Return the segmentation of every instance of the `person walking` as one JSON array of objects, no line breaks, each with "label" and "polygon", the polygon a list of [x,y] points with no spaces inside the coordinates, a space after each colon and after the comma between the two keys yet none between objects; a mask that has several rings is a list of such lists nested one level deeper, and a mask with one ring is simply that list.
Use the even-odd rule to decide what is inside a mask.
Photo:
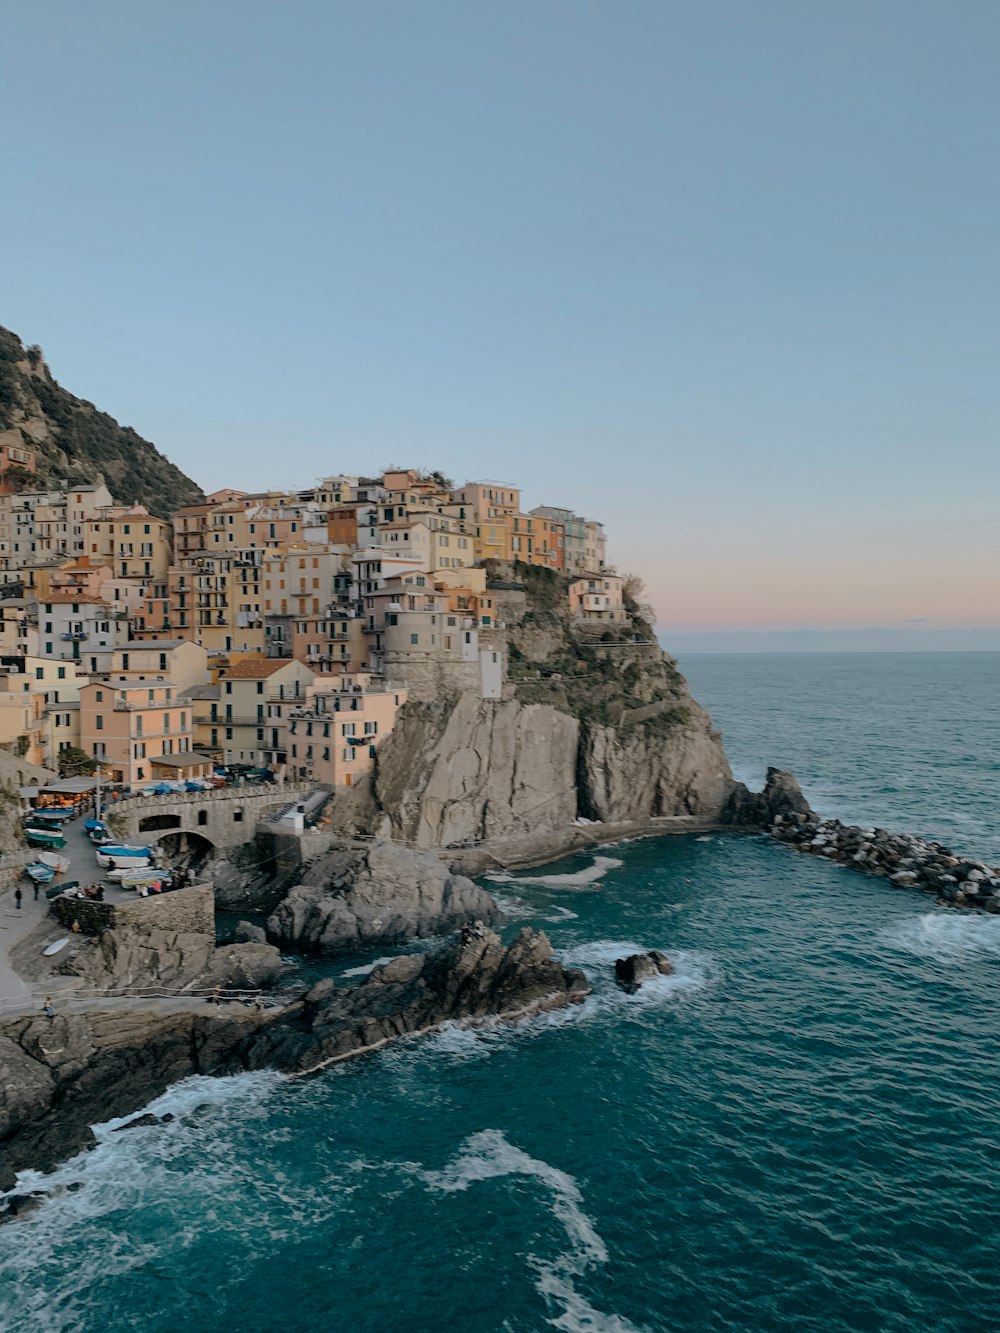
[{"label": "person walking", "polygon": [[22,904],[22,899],[23,895],[20,886],[18,886],[15,891],[15,897],[16,909],[20,911]]},{"label": "person walking", "polygon": [[55,1013],[51,997],[47,997],[43,1007],[43,1014],[51,1020],[55,1018]]},{"label": "person walking", "polygon": [[39,884],[36,880],[33,883],[34,901],[38,901],[39,895]]}]

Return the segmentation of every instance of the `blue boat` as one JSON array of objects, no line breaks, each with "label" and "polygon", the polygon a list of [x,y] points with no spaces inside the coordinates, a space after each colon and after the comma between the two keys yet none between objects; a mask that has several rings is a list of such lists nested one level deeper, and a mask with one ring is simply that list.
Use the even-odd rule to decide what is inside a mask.
[{"label": "blue boat", "polygon": [[139,846],[107,844],[97,847],[96,854],[97,862],[103,868],[110,869],[127,867],[133,865],[137,868],[143,868],[153,863],[156,858],[155,850],[147,846]]},{"label": "blue boat", "polygon": [[40,885],[49,883],[55,878],[55,871],[52,867],[40,862],[36,862],[30,864],[25,867],[25,872],[35,883]]}]

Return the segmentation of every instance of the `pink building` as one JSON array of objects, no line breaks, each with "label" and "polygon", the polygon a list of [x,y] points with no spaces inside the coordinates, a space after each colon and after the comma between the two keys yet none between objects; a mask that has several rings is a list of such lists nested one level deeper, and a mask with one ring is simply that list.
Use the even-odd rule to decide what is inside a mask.
[{"label": "pink building", "polygon": [[371,770],[378,745],[393,731],[398,710],[407,700],[406,689],[385,690],[329,689],[321,686],[312,692],[306,706],[292,710],[289,722],[289,767],[291,772],[338,789],[354,786]]},{"label": "pink building", "polygon": [[135,785],[165,776],[182,778],[203,776],[207,769],[206,757],[192,752],[193,722],[189,705],[179,701],[177,687],[155,678],[114,677],[108,680],[93,682],[80,688],[80,743],[85,752],[102,762],[104,775],[114,782]]}]

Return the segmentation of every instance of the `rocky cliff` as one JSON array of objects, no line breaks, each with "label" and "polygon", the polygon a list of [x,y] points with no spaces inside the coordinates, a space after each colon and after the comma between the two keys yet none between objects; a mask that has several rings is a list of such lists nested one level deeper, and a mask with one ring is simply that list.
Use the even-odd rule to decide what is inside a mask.
[{"label": "rocky cliff", "polygon": [[200,488],[132,428],[119,425],[112,417],[62,388],[52,377],[39,347],[25,348],[16,334],[0,327],[0,443],[36,451],[38,475],[12,469],[9,478],[23,489],[50,486],[60,479],[95,482],[102,478],[120,504],[144,504],[153,513],[167,518],[177,507],[198,503],[204,498]]},{"label": "rocky cliff", "polygon": [[455,939],[433,953],[398,958],[374,971],[365,982],[354,988],[337,987],[330,979],[319,982],[286,1009],[257,1011],[237,1005],[189,1006],[168,1012],[155,1003],[47,1017],[29,1016],[0,1022],[0,1191],[13,1188],[16,1172],[28,1166],[45,1169],[95,1142],[91,1124],[136,1110],[176,1080],[197,1073],[220,1075],[252,1068],[304,1072],[379,1046],[400,1036],[426,1031],[445,1022],[496,1016],[516,1016],[581,1000],[589,992],[585,975],[559,965],[544,934],[523,930],[508,948],[489,930],[480,939]]},{"label": "rocky cliff", "polygon": [[268,919],[268,937],[280,947],[308,953],[328,954],[374,946],[388,946],[445,932],[477,919],[493,925],[501,917],[491,896],[465,877],[451,873],[435,855],[381,842],[369,847],[334,850],[313,863]]},{"label": "rocky cliff", "polygon": [[521,567],[493,572],[500,615],[505,626],[508,681],[503,700],[483,700],[470,692],[446,694],[434,702],[406,704],[392,736],[379,748],[368,825],[423,848],[478,842],[499,844],[566,829],[578,815],[607,823],[676,815],[718,818],[735,785],[721,741],[706,713],[694,701],[673,660],[661,650],[640,607],[632,605],[629,623],[593,627],[574,623],[566,612],[564,582],[548,570]]}]

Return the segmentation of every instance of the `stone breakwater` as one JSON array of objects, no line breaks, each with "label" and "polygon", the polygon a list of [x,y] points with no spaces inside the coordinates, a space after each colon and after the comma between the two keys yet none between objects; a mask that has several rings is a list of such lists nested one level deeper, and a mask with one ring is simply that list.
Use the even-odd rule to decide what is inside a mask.
[{"label": "stone breakwater", "polygon": [[835,819],[823,820],[812,810],[792,773],[770,768],[764,790],[757,794],[738,783],[723,814],[722,822],[737,827],[757,827],[797,850],[824,858],[862,872],[888,878],[894,885],[934,893],[942,903],[1000,914],[1000,868],[954,854],[947,846],[912,835],[895,833],[876,827],[848,826]]},{"label": "stone breakwater", "polygon": [[823,857],[853,869],[887,878],[900,888],[916,888],[934,894],[945,904],[977,908],[1000,915],[1000,868],[959,856],[940,843],[875,827],[845,826],[839,821],[778,814],[769,830],[775,838],[806,853]]}]

